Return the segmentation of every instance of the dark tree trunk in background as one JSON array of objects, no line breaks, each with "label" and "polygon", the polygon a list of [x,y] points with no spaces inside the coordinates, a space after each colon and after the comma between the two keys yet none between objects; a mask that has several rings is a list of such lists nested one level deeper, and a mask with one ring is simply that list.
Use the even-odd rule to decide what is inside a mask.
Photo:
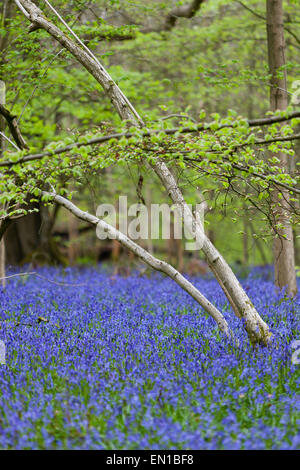
[{"label": "dark tree trunk in background", "polygon": [[[272,111],[281,110],[285,110],[288,104],[286,71],[282,69],[285,65],[285,49],[282,0],[267,0],[267,28],[268,48],[269,70],[271,75],[270,100],[270,107]],[[289,192],[280,190],[284,198],[280,198],[279,193],[275,191],[272,197],[272,201],[274,205],[273,214],[275,224],[280,224],[284,227],[277,229],[278,236],[274,238],[273,250],[274,254],[275,280],[276,285],[281,288],[286,287],[289,294],[293,296],[297,293],[297,287],[295,267],[293,232],[289,215]],[[289,171],[289,157],[284,153],[276,153],[275,156],[279,158],[282,169],[288,173]]]},{"label": "dark tree trunk in background", "polygon": [[[5,252],[5,260],[7,265],[15,265],[27,260],[37,247],[39,243],[39,231],[41,224],[41,215],[38,213],[33,213],[23,218],[14,220],[10,225],[1,242],[0,249],[1,257],[0,261],[2,274],[6,272],[3,268],[3,257]],[[3,0],[0,5],[2,23],[5,27],[14,13],[14,2],[11,0]],[[6,48],[10,39],[8,31],[2,36],[0,36],[0,66],[6,59]],[[1,93],[0,102],[5,105],[5,85],[2,81],[4,91]],[[7,130],[6,124],[0,116],[0,130]],[[6,145],[5,140],[0,137],[0,154]]]},{"label": "dark tree trunk in background", "polygon": [[[6,249],[6,259],[7,265],[14,265],[26,263],[33,263],[34,265],[47,264],[66,264],[66,260],[61,254],[52,236],[52,232],[57,213],[57,205],[51,213],[48,207],[38,203],[37,207],[40,212],[34,212],[24,217],[12,221],[4,236]],[[31,208],[35,207],[31,205]]]},{"label": "dark tree trunk in background", "polygon": [[[10,18],[12,18],[15,7],[13,0],[3,0],[1,1],[0,2],[0,7],[2,26],[6,26]],[[9,36],[8,32],[6,31],[3,36],[0,36],[0,64],[5,61],[5,52],[7,44],[8,44]]]},{"label": "dark tree trunk in background", "polygon": [[4,236],[6,249],[6,261],[9,266],[31,261],[34,253],[37,249],[39,245],[39,232],[41,225],[41,217],[40,213],[33,213],[16,220],[11,223]]}]

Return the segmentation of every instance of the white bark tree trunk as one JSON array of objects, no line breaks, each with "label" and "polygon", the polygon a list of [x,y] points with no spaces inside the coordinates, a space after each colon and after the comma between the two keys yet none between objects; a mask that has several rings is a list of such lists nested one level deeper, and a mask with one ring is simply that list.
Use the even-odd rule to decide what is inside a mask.
[{"label": "white bark tree trunk", "polygon": [[[71,53],[92,75],[101,85],[122,119],[127,120],[136,125],[143,126],[143,121],[116,84],[109,75],[93,54],[85,49],[78,45],[47,19],[38,7],[29,0],[15,0],[15,2],[29,20],[37,27],[44,29]],[[214,270],[222,282],[221,287],[225,287],[224,294],[228,293],[235,305],[237,310],[244,321],[245,328],[252,344],[258,343],[266,346],[270,340],[271,334],[267,325],[261,318],[229,266],[208,238],[205,236],[203,250],[207,258],[210,265],[214,266]],[[173,202],[181,207],[186,217],[186,222],[192,233],[195,226],[197,227],[197,231],[202,237],[202,227],[196,224],[190,209],[186,203],[175,179],[165,163],[162,161],[158,161],[151,166],[162,182]]]}]

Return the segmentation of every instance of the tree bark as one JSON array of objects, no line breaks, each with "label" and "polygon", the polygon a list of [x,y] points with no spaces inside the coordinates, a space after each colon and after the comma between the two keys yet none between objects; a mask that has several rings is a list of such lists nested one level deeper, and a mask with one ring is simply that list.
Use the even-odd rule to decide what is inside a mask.
[{"label": "tree bark", "polygon": [[[33,213],[23,218],[15,220],[10,223],[0,242],[0,270],[3,274],[0,277],[5,277],[5,260],[7,264],[17,264],[28,258],[38,245],[38,239],[41,217],[39,213]],[[17,123],[16,116],[12,115],[5,107],[5,83],[0,80],[0,130],[3,131],[7,123],[7,128],[17,145],[21,149],[28,148],[26,143],[20,131]],[[2,3],[2,21],[5,28],[9,21],[14,15],[14,2],[11,0],[4,0]],[[9,33],[7,29],[5,34],[0,37],[0,65],[5,62],[5,54],[6,48],[9,42]],[[0,135],[0,155],[5,146],[5,142]]]},{"label": "tree bark", "polygon": [[[7,20],[8,20],[12,17],[13,13],[14,5],[13,0],[3,0],[2,3],[2,10],[1,14],[2,18],[2,23],[4,27],[7,25]],[[5,50],[7,46],[9,38],[9,35],[7,31],[4,33],[5,34],[0,36],[0,66],[5,60]]]},{"label": "tree bark", "polygon": [[[41,224],[41,216],[40,212],[34,212],[19,219],[12,221],[4,235],[6,250],[7,265],[16,265],[25,262],[30,262],[34,253],[37,249],[39,245],[39,232]],[[40,208],[37,204],[36,208]]]},{"label": "tree bark", "polygon": [[[275,282],[278,287],[282,288],[286,287],[289,294],[293,296],[297,293],[293,233],[289,213],[289,204],[290,198],[288,190],[282,189],[279,191],[275,190],[272,199],[274,224],[281,224],[277,231],[277,236],[275,236],[273,245],[275,276]],[[267,29],[269,70],[271,75],[270,104],[271,111],[282,110],[286,110],[288,103],[286,72],[283,68],[285,65],[285,53],[284,26],[282,0],[267,0]],[[288,155],[281,152],[275,154],[280,160],[281,167],[285,172],[289,173],[289,162]]]}]

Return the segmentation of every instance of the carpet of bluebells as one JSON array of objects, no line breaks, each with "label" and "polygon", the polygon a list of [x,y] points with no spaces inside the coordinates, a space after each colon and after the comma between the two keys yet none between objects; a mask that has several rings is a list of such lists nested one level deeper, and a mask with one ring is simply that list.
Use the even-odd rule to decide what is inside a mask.
[{"label": "carpet of bluebells", "polygon": [[[197,304],[171,280],[157,274],[148,277],[132,274],[129,278],[112,277],[101,268],[39,268],[40,277],[33,275],[8,279],[6,291],[0,290],[0,339],[6,343],[6,365],[0,365],[0,449],[300,449],[300,364],[292,363],[291,341],[300,339],[300,295],[293,301],[275,289],[267,271],[255,269],[241,282],[274,335],[271,348],[252,349],[240,321],[231,313],[224,295],[213,279],[192,278],[195,285],[223,312],[240,342],[239,348],[219,332],[213,320],[205,314]],[[65,285],[51,283],[44,278],[57,282]]]}]

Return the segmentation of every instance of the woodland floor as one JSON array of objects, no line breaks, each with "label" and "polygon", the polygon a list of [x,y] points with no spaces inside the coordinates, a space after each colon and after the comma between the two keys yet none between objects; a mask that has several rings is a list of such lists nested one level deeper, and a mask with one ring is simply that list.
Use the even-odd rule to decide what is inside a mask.
[{"label": "woodland floor", "polygon": [[40,276],[69,285],[57,285],[34,275],[9,279],[6,290],[0,292],[1,318],[0,338],[6,344],[6,365],[0,365],[0,448],[15,449],[300,449],[300,364],[293,364],[291,342],[300,339],[300,295],[293,301],[275,290],[268,269],[254,269],[242,282],[250,297],[273,332],[272,346],[252,350],[240,321],[230,313],[225,297],[213,279],[192,278],[199,289],[222,310],[240,342],[239,349],[220,334],[213,320],[203,313],[197,304],[171,280],[155,274],[150,277],[134,275],[112,278],[102,267],[96,268],[38,269]]}]

